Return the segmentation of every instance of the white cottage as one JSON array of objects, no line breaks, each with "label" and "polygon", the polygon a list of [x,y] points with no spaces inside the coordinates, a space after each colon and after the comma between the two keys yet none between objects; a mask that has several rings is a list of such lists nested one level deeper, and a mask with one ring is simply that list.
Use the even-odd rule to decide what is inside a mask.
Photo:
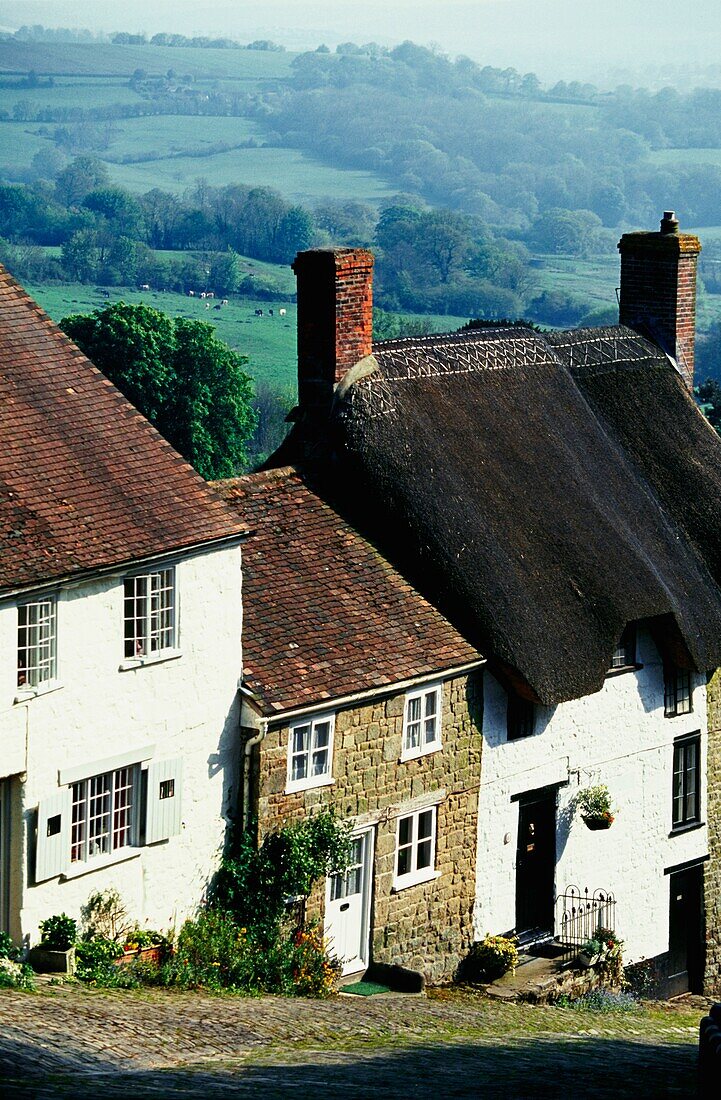
[{"label": "white cottage", "polygon": [[195,909],[220,858],[237,787],[238,676],[241,665],[241,542],[245,528],[199,477],[39,309],[7,273],[0,271],[0,802],[0,927],[25,944],[36,941],[39,921],[62,910],[76,917],[89,894],[115,886],[135,919],[162,929],[170,929]]},{"label": "white cottage", "polygon": [[[293,430],[272,463],[298,463],[327,496],[486,657],[478,802],[475,934],[516,931],[527,945],[551,938],[578,939],[588,890],[589,928],[612,922],[627,944],[627,961],[651,959],[667,991],[701,987],[705,939],[714,950],[721,934],[717,901],[719,813],[706,791],[706,773],[718,773],[718,760],[708,760],[707,679],[721,663],[721,442],[692,399],[697,237],[681,233],[672,211],[665,214],[659,232],[626,234],[621,241],[621,325],[543,334],[527,326],[471,325],[458,333],[372,342],[372,255],[360,249],[316,250],[298,255],[299,401]],[[609,829],[589,829],[576,808],[580,790],[607,785],[616,817]]]}]

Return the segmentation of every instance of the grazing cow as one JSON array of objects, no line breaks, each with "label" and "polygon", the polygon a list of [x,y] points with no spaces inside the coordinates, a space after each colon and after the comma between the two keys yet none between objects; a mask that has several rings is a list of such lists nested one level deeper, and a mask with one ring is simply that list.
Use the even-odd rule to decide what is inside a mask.
[{"label": "grazing cow", "polygon": [[281,308],[279,311],[279,315],[282,316],[286,316],[287,311],[285,308]]},{"label": "grazing cow", "polygon": [[205,305],[205,309],[208,310],[210,309],[210,303],[206,302]]},{"label": "grazing cow", "polygon": [[195,297],[195,291],[193,290],[189,290],[188,292],[188,296],[191,297]]},{"label": "grazing cow", "polygon": [[223,306],[227,306],[229,304],[229,300],[227,299],[222,299],[221,301],[221,305]]},{"label": "grazing cow", "polygon": [[274,313],[273,309],[269,309],[268,312],[269,316],[273,316],[274,314]]},{"label": "grazing cow", "polygon": [[215,304],[213,307],[214,310],[221,310],[221,308],[222,308],[220,304]]},{"label": "grazing cow", "polygon": [[105,289],[102,293],[104,298],[109,298],[110,296],[109,292],[106,290]]},{"label": "grazing cow", "polygon": [[205,296],[209,299],[213,299],[216,297],[215,296],[214,292],[207,292]]},{"label": "grazing cow", "polygon": [[206,292],[201,292],[200,294],[200,298],[204,300],[204,298],[205,300],[208,296]]},{"label": "grazing cow", "polygon": [[262,317],[263,315],[263,310],[261,309],[256,309],[255,312],[255,316],[258,317]]},{"label": "grazing cow", "polygon": [[150,289],[150,285],[148,284],[141,284],[139,289],[142,291],[149,291]]}]

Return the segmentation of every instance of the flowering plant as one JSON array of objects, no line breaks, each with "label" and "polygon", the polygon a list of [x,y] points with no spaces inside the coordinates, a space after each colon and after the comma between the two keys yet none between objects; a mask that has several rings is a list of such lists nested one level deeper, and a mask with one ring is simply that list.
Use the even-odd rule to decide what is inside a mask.
[{"label": "flowering plant", "polygon": [[615,816],[612,807],[610,793],[606,785],[598,785],[580,790],[576,797],[576,803],[586,824],[593,823],[601,823],[608,827],[613,823]]}]

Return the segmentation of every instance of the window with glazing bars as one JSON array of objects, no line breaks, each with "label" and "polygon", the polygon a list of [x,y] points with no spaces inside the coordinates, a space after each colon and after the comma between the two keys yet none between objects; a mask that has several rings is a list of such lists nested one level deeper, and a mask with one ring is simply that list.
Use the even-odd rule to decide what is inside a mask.
[{"label": "window with glazing bars", "polygon": [[17,687],[35,688],[56,678],[56,601],[54,597],[18,605],[18,612]]},{"label": "window with glazing bars", "polygon": [[630,667],[636,665],[636,632],[635,625],[629,623],[624,630],[620,640],[613,653],[610,666],[610,670]]},{"label": "window with glazing bars", "polygon": [[332,773],[332,742],[334,723],[334,716],[326,716],[294,724],[290,729],[289,740],[288,785],[312,786],[330,778]]},{"label": "window with glazing bars", "polygon": [[175,647],[175,580],[173,568],[124,578],[125,658],[149,656]]},{"label": "window with glazing bars", "polygon": [[533,735],[535,726],[535,708],[533,703],[511,692],[508,696],[507,705],[507,740],[519,739]]},{"label": "window with glazing bars", "polygon": [[699,780],[700,746],[700,736],[696,735],[677,741],[674,745],[673,776],[673,827],[677,828],[700,821],[700,784]]},{"label": "window with glazing bars", "polygon": [[665,690],[664,711],[665,717],[672,717],[692,712],[691,674],[689,670],[680,668],[676,666],[670,666],[665,669]]},{"label": "window with glazing bars", "polygon": [[437,808],[433,807],[398,818],[398,822],[395,881],[399,885],[408,884],[432,877],[435,861],[436,825]]},{"label": "window with glazing bars", "polygon": [[131,844],[134,797],[136,786],[137,766],[131,765],[77,782],[73,786],[71,837],[71,862],[85,861],[114,852]]},{"label": "window with glazing bars", "polygon": [[422,755],[427,752],[440,747],[441,741],[441,688],[437,686],[412,691],[406,696],[404,718],[402,755],[405,757]]}]

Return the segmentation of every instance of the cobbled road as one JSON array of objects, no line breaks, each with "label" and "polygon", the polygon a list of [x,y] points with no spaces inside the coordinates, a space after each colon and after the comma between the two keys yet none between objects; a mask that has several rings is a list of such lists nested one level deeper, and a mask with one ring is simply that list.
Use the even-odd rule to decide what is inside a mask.
[{"label": "cobbled road", "polygon": [[702,1001],[610,1015],[555,1008],[500,1004],[463,991],[433,991],[427,996],[340,997],[319,1001],[266,997],[255,999],[189,993],[100,991],[66,985],[46,988],[34,995],[0,991],[0,1097],[45,1100],[110,1100],[117,1097],[211,1100],[257,1095],[263,1099],[316,1097],[321,1089],[345,1100],[378,1097],[443,1100],[455,1097],[565,1097],[579,1093],[594,1098],[694,1097],[698,1021],[705,1010]]}]

